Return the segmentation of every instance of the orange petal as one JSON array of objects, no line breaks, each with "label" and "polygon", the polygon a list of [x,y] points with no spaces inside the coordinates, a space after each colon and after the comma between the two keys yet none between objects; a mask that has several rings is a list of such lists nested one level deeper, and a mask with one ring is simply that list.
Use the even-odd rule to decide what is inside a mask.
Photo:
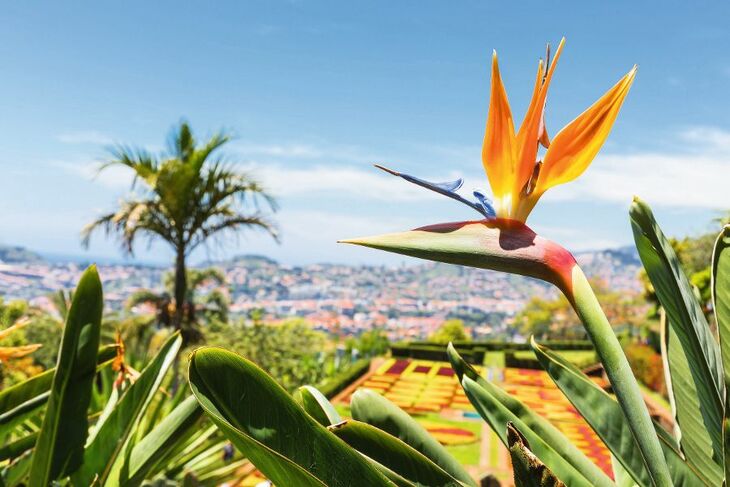
[{"label": "orange petal", "polygon": [[636,71],[636,66],[587,110],[566,126],[555,136],[545,157],[536,192],[540,194],[551,187],[573,180],[585,171],[599,151],[608,136],[622,104],[633,82]]},{"label": "orange petal", "polygon": [[509,193],[512,185],[515,138],[514,125],[510,108],[505,89],[500,75],[496,52],[493,52],[490,104],[482,153],[483,164],[496,200],[500,200],[505,195]]},{"label": "orange petal", "polygon": [[4,330],[0,330],[0,340],[5,338],[10,335],[14,332],[26,326],[30,321],[24,318],[15,322],[14,324]]},{"label": "orange petal", "polygon": [[[565,42],[564,37],[560,43],[543,82],[541,78],[536,84],[534,93],[526,114],[517,136],[517,153],[516,176],[513,182],[512,194],[520,194],[533,172],[536,161],[539,141],[549,144],[544,127],[544,112],[548,88]],[[519,201],[514,201],[513,205],[517,205]]]},{"label": "orange petal", "polygon": [[29,354],[35,351],[43,345],[40,344],[31,344],[33,345],[28,345],[12,347],[0,347],[0,362],[2,362],[11,359],[20,358]]}]

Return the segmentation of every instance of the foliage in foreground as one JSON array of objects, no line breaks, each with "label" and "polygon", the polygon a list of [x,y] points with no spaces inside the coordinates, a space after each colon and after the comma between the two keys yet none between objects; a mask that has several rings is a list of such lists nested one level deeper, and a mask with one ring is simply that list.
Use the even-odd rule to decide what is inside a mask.
[{"label": "foliage in foreground", "polygon": [[[638,201],[632,206],[631,219],[640,256],[666,314],[663,337],[667,384],[674,407],[676,426],[672,433],[652,422],[653,439],[659,443],[665,466],[649,465],[649,456],[633,434],[628,418],[641,412],[626,408],[560,355],[531,339],[531,347],[545,370],[612,453],[614,478],[609,477],[564,436],[557,428],[478,373],[449,345],[448,356],[470,402],[510,450],[517,486],[599,486],[628,485],[647,486],[667,485],[652,472],[659,467],[674,486],[723,486],[730,466],[730,449],[726,421],[726,370],[730,370],[730,233],[730,227],[726,227],[716,241],[712,263],[713,300],[718,326],[719,342],[713,334],[702,311],[702,307],[673,250],[646,205]],[[304,386],[292,397],[254,363],[220,348],[207,347],[197,350],[191,358],[189,379],[194,394],[206,414],[251,461],[277,485],[382,486],[468,486],[476,483],[444,448],[406,413],[380,395],[361,388],[351,399],[352,420],[343,420],[317,389]],[[613,353],[622,353],[617,341]],[[607,370],[615,365],[603,361]]]},{"label": "foliage in foreground", "polygon": [[228,477],[246,461],[239,458],[229,462],[223,459],[225,441],[213,426],[207,426],[197,402],[184,387],[175,392],[169,391],[169,371],[181,346],[179,332],[171,335],[138,373],[125,364],[121,342],[115,347],[99,347],[103,303],[101,284],[95,268],[91,267],[81,277],[67,314],[56,367],[0,392],[0,486],[24,485],[43,486],[59,482],[64,485],[137,486],[149,479],[168,479],[174,486],[185,478],[194,478],[202,485],[214,485]]},{"label": "foliage in foreground", "polygon": [[[166,376],[182,343],[178,334],[172,334],[138,373],[127,369],[114,348],[100,348],[102,297],[100,281],[93,266],[83,274],[68,310],[56,367],[0,393],[0,477],[4,485],[49,485],[54,482],[76,485],[134,486],[159,476],[174,483],[193,478],[205,486],[230,477],[248,460],[255,464],[267,477],[279,485],[471,486],[476,484],[462,466],[410,416],[383,397],[364,388],[352,396],[352,419],[344,421],[317,389],[304,385],[292,396],[254,363],[222,348],[203,347],[191,357],[189,379],[194,397],[186,397],[184,388],[168,393]],[[726,370],[730,370],[730,227],[726,227],[716,241],[712,264],[712,287],[719,342],[712,333],[695,292],[682,271],[677,258],[646,205],[636,201],[630,213],[639,252],[665,313],[663,339],[667,386],[674,406],[676,428],[671,433],[652,423],[673,486],[716,486],[725,482],[728,458]],[[469,400],[510,451],[517,485],[633,485],[644,486],[663,485],[652,475],[645,452],[630,429],[628,418],[637,411],[624,407],[560,355],[532,340],[531,348],[546,371],[613,454],[614,480],[597,467],[557,429],[476,371],[449,345],[448,356]],[[247,458],[223,459],[224,442],[219,431]],[[214,424],[203,426],[203,415]]]}]

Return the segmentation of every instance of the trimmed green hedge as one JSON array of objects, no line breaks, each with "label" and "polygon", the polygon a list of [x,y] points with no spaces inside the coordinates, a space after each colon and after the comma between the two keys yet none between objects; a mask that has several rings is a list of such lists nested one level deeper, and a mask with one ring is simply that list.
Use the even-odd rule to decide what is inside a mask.
[{"label": "trimmed green hedge", "polygon": [[[531,349],[528,343],[517,343],[499,340],[483,340],[481,341],[454,342],[455,347],[460,350],[477,350],[482,349],[488,351],[526,351]],[[538,343],[556,351],[565,350],[593,350],[593,344],[588,340],[545,340]],[[414,341],[402,345],[407,346],[415,346],[419,347],[424,346],[444,346],[432,342],[424,341]]]},{"label": "trimmed green hedge", "polygon": [[[437,361],[448,361],[445,345],[432,345],[434,344],[420,345],[406,344],[404,345],[391,345],[390,349],[393,357],[408,358]],[[482,363],[484,356],[484,350],[469,350],[457,345],[457,349],[464,359],[472,363]]]},{"label": "trimmed green hedge", "polygon": [[[532,351],[513,351],[505,352],[505,367],[518,368],[538,370],[542,370],[542,367]],[[594,351],[590,350],[565,350],[558,352],[561,356],[580,369],[586,368],[596,364],[598,360]]]},{"label": "trimmed green hedge", "polygon": [[[468,362],[482,364],[486,355],[490,352],[502,352],[506,354],[518,352],[531,352],[529,344],[500,341],[475,341],[473,342],[455,342],[454,345],[459,352]],[[394,357],[412,358],[416,359],[440,361],[448,361],[445,345],[424,341],[411,342],[391,345],[391,352]],[[593,351],[592,342],[583,340],[567,341],[555,341],[540,342],[554,351]],[[507,362],[506,366],[518,367]],[[514,356],[511,363],[517,363]]]},{"label": "trimmed green hedge", "polygon": [[347,369],[339,373],[328,379],[325,383],[318,387],[319,391],[328,398],[332,398],[363,375],[369,370],[371,361],[369,358],[364,358],[358,360],[350,365]]}]

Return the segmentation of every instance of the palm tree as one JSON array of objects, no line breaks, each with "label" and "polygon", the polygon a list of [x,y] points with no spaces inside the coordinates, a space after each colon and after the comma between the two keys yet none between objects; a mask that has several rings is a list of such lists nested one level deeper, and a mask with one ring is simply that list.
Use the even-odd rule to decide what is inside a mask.
[{"label": "palm tree", "polygon": [[195,139],[188,124],[183,122],[172,131],[169,138],[167,151],[158,157],[144,150],[120,146],[111,150],[112,159],[101,166],[101,170],[114,166],[122,166],[133,170],[132,194],[121,200],[118,210],[101,216],[82,230],[82,242],[88,247],[91,234],[101,228],[107,236],[116,236],[125,254],[132,255],[137,236],[147,237],[149,244],[156,239],[166,242],[175,253],[174,291],[173,295],[175,307],[172,323],[176,329],[182,329],[187,289],[186,257],[210,237],[217,237],[246,228],[255,228],[265,231],[278,241],[276,228],[259,206],[261,199],[272,213],[278,209],[274,198],[250,175],[236,171],[220,154],[220,149],[231,139],[226,133],[219,133],[200,145]]},{"label": "palm tree", "polygon": [[[223,288],[226,284],[225,274],[220,270],[215,268],[207,268],[205,269],[189,269],[186,276],[187,290],[183,313],[184,321],[191,329],[186,330],[190,335],[200,335],[193,330],[203,316],[203,321],[208,322],[213,319],[220,321],[227,321],[229,300]],[[146,289],[139,290],[129,297],[126,304],[127,310],[142,304],[151,305],[155,311],[155,321],[158,326],[170,326],[175,312],[175,306],[170,298],[171,292],[174,288],[174,274],[166,273],[163,279],[166,290],[160,293]],[[195,294],[204,284],[212,284],[216,287],[199,299]]]}]

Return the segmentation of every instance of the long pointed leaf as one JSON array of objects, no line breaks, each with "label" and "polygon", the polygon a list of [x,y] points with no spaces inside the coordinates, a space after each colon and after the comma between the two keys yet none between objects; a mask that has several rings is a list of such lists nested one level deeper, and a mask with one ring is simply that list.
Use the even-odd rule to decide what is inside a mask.
[{"label": "long pointed leaf", "polygon": [[137,379],[122,395],[109,415],[100,427],[95,437],[85,449],[83,466],[72,477],[74,485],[81,486],[89,485],[96,476],[101,486],[109,479],[112,485],[116,485],[117,479],[129,440],[152,398],[158,389],[180,348],[182,341],[179,333],[174,333],[163,345],[155,357],[142,371]]},{"label": "long pointed leaf", "polygon": [[463,487],[464,485],[420,452],[393,436],[369,424],[353,420],[344,422],[331,427],[331,431],[353,448],[367,457],[384,466],[419,487]]},{"label": "long pointed leaf", "polygon": [[420,424],[403,410],[381,395],[367,389],[360,389],[353,394],[351,401],[351,412],[354,419],[367,423],[401,440],[423,454],[438,465],[455,478],[468,485],[475,485],[474,480],[452,455]]},{"label": "long pointed leaf", "polygon": [[141,441],[135,445],[131,455],[127,478],[123,479],[122,484],[127,487],[140,485],[160,459],[165,457],[166,453],[195,426],[202,415],[202,410],[193,396],[189,396],[168,415],[147,435]]},{"label": "long pointed leaf", "polygon": [[703,412],[701,397],[697,391],[687,355],[673,327],[668,324],[667,329],[666,359],[671,377],[673,399],[676,406],[676,436],[688,462],[714,482],[721,482],[723,475],[722,467],[713,456],[713,440],[706,430],[707,421]]},{"label": "long pointed leaf", "polygon": [[712,294],[713,306],[716,318],[720,340],[722,361],[726,377],[730,377],[730,225],[726,225],[719,235],[714,246],[712,266]]},{"label": "long pointed leaf", "polygon": [[668,353],[670,334],[670,327],[667,322],[665,311],[660,308],[660,349],[666,389],[674,424],[672,434],[679,448],[679,439],[681,436],[681,432],[678,426],[679,422],[677,418],[677,407],[673,388],[672,375],[670,371],[670,366]]},{"label": "long pointed leaf", "polygon": [[[453,368],[463,385],[464,378],[470,379],[489,391],[489,395],[495,403],[495,412],[502,411],[500,422],[493,428],[504,444],[508,446],[505,427],[506,423],[512,421],[524,435],[535,435],[551,447],[547,454],[560,457],[564,461],[568,463],[585,478],[596,486],[611,486],[614,482],[600,469],[559,430],[548,421],[502,390],[479,375],[475,369],[463,360],[451,343],[446,350]],[[544,463],[548,461],[541,457],[542,451],[533,450]],[[532,443],[534,448],[539,443]]]},{"label": "long pointed leaf", "polygon": [[730,225],[726,225],[718,237],[713,250],[712,271],[712,299],[718,330],[724,374],[725,388],[725,414],[723,418],[723,454],[725,477],[730,478],[730,415],[728,411],[730,398]]},{"label": "long pointed leaf", "polygon": [[340,423],[342,419],[339,414],[325,396],[317,389],[311,386],[306,385],[299,388],[295,393],[293,397],[296,402],[308,413],[321,424],[326,427],[335,424]]},{"label": "long pointed leaf", "polygon": [[[561,480],[571,487],[586,486],[593,486],[597,485],[587,478],[565,458],[548,443],[533,431],[498,400],[496,396],[505,393],[489,382],[482,386],[465,375],[462,381],[462,386],[468,398],[477,411],[497,434],[505,445],[509,446],[507,434],[507,424],[512,423],[520,429],[531,445],[531,449],[540,461],[546,465]],[[604,474],[603,485],[610,486],[614,483]]]},{"label": "long pointed leaf", "polygon": [[[630,211],[631,223],[638,252],[662,306],[666,310],[668,322],[682,347],[674,347],[674,353],[680,352],[685,356],[687,370],[677,369],[671,370],[673,387],[676,396],[682,448],[690,461],[697,465],[713,463],[721,466],[723,461],[721,428],[724,398],[722,394],[724,387],[720,349],[709,327],[700,305],[671,245],[662,232],[647,204],[635,198]],[[685,402],[679,399],[680,394],[696,396],[702,421],[701,428],[687,421],[697,411],[682,411]],[[708,438],[711,446],[709,451],[700,444],[690,444],[696,440],[704,444]],[[683,380],[674,377],[674,370],[683,375]],[[673,351],[670,346],[670,365]]]},{"label": "long pointed leaf", "polygon": [[88,430],[87,409],[89,405],[97,361],[103,305],[102,286],[95,266],[90,266],[82,275],[76,288],[66,322],[45,416],[33,456],[29,484],[45,486],[62,475],[71,473],[79,467],[83,458],[83,450]]},{"label": "long pointed leaf", "polygon": [[[619,404],[578,369],[559,355],[532,340],[531,344],[537,358],[556,384],[593,429],[630,476],[641,486],[651,486],[651,479],[641,457],[641,451],[635,441]],[[695,472],[682,458],[676,450],[674,438],[656,423],[655,428],[661,442],[663,451],[675,486],[693,487],[699,485],[711,486],[715,484],[703,477],[701,472]]]},{"label": "long pointed leaf", "polygon": [[[52,368],[4,390],[0,391],[0,440],[19,423],[46,404],[56,368]],[[116,351],[116,346],[104,346],[99,349],[97,360],[97,371],[108,364],[115,355]]]},{"label": "long pointed leaf", "polygon": [[38,432],[32,432],[13,442],[4,445],[0,447],[0,462],[10,459],[15,458],[34,447],[38,437]]},{"label": "long pointed leaf", "polygon": [[217,348],[205,347],[194,351],[190,362],[189,379],[193,392],[207,415],[254,465],[276,485],[289,486],[379,486],[392,484],[363,458],[309,415],[270,377],[253,363],[233,353]]}]

